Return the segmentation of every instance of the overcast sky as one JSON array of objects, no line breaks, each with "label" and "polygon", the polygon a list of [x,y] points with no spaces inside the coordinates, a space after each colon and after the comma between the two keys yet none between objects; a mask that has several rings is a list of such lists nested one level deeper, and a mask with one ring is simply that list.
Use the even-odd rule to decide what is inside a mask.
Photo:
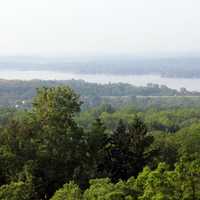
[{"label": "overcast sky", "polygon": [[0,55],[67,55],[72,54],[76,55],[105,54],[121,54],[144,55],[199,53],[200,51],[200,0],[0,0]]}]

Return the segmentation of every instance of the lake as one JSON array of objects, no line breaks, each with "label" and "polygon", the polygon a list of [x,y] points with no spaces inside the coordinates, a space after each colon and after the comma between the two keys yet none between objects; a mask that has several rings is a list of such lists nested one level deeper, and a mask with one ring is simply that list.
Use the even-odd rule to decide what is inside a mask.
[{"label": "lake", "polygon": [[60,80],[79,79],[86,80],[84,81],[95,83],[116,83],[120,82],[123,83],[127,83],[138,86],[145,86],[149,83],[153,83],[161,85],[166,85],[170,88],[177,89],[181,89],[179,88],[184,87],[191,91],[200,91],[200,79],[180,78],[170,78],[162,77],[158,75],[118,75],[96,74],[77,74],[65,72],[57,71],[32,71],[4,70],[0,70],[0,79],[5,79],[12,80],[16,79],[23,80],[30,80],[34,79],[49,80]]}]

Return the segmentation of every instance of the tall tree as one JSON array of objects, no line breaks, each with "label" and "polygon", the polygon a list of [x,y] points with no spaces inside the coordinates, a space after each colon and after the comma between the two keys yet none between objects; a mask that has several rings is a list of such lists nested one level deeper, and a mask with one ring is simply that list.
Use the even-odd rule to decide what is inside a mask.
[{"label": "tall tree", "polygon": [[139,172],[144,166],[147,162],[151,155],[150,151],[147,154],[146,150],[150,145],[153,141],[153,138],[147,134],[147,129],[144,123],[140,119],[136,117],[131,124],[126,126],[120,119],[117,129],[114,131],[105,147],[105,154],[101,168],[104,172],[108,176],[114,181],[121,179],[125,180],[132,176],[136,176]]},{"label": "tall tree", "polygon": [[102,160],[103,148],[105,144],[107,139],[106,128],[102,122],[101,119],[97,118],[92,124],[90,129],[87,133],[86,137],[87,143],[87,162],[88,172],[88,178],[96,178],[98,175],[98,166],[101,160]]},{"label": "tall tree", "polygon": [[34,176],[38,178],[36,182],[40,179],[43,188],[41,188],[47,199],[52,195],[55,190],[61,186],[67,181],[77,179],[79,173],[82,160],[83,160],[85,151],[84,150],[83,130],[76,124],[74,120],[74,116],[76,112],[80,111],[80,107],[81,103],[78,96],[69,87],[59,86],[60,87],[48,88],[42,88],[38,90],[38,93],[34,100],[33,105],[33,114],[39,126],[37,142],[37,167],[33,170]]}]

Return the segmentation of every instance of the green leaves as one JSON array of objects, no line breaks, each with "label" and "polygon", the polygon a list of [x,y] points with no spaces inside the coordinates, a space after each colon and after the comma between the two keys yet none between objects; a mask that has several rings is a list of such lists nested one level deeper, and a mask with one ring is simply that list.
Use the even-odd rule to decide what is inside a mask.
[{"label": "green leaves", "polygon": [[11,182],[10,184],[1,186],[0,189],[0,199],[3,200],[26,200],[35,199],[33,198],[34,194],[34,190],[33,192],[31,185],[29,183],[21,182]]},{"label": "green leaves", "polygon": [[146,151],[147,149],[153,141],[153,138],[147,134],[147,129],[145,125],[142,120],[136,117],[130,124],[126,125],[120,120],[117,129],[113,133],[108,141],[108,143],[105,147],[104,159],[102,164],[104,171],[106,171],[108,176],[114,181],[118,181],[119,179],[126,180],[132,176],[136,176],[142,169],[152,156],[151,150],[147,154]]},{"label": "green leaves", "polygon": [[80,107],[81,103],[79,99],[79,96],[74,93],[69,87],[59,86],[60,87],[48,88],[43,87],[45,88],[38,89],[38,91],[37,95],[34,100],[33,105],[33,110],[36,115],[38,119],[42,124],[44,126],[48,126],[48,125],[66,128],[69,126],[73,125],[72,118],[75,113],[80,111]]},{"label": "green leaves", "polygon": [[77,185],[72,182],[68,183],[70,184],[65,184],[61,189],[57,190],[53,197],[49,200],[82,200],[82,195],[81,191]]},{"label": "green leaves", "polygon": [[[170,133],[162,132],[158,134],[149,133],[146,125],[140,117],[134,117],[136,110],[121,111],[117,113],[117,117],[112,119],[113,126],[119,121],[118,125],[116,129],[112,128],[108,129],[103,121],[107,119],[106,115],[114,114],[111,106],[106,106],[101,109],[105,112],[101,115],[100,111],[94,109],[93,117],[90,117],[90,113],[83,116],[87,118],[87,129],[83,129],[76,123],[75,118],[76,112],[79,112],[81,103],[78,96],[69,88],[64,86],[52,88],[42,88],[38,90],[38,94],[35,98],[33,108],[30,112],[26,111],[19,113],[6,122],[0,129],[0,200],[39,200],[49,200],[52,196],[52,200],[195,200],[200,199],[200,184],[199,137],[199,125],[197,124],[187,128],[182,128],[178,133],[174,134],[174,119],[178,123],[182,114],[178,113],[170,114],[170,112],[161,113],[154,111],[148,113],[150,123],[158,120],[159,123],[173,129]],[[125,121],[116,120],[124,116]],[[139,113],[138,116],[144,116],[144,113]],[[103,120],[97,116],[104,116]],[[91,120],[96,116],[97,120]],[[61,187],[65,182],[69,183]],[[158,151],[159,155],[154,153]],[[193,110],[190,115],[194,114]],[[177,165],[173,165],[178,161]]]},{"label": "green leaves", "polygon": [[143,170],[138,176],[137,178],[131,177],[126,181],[120,181],[114,184],[109,178],[96,179],[90,180],[90,186],[81,195],[80,189],[75,185],[71,183],[67,184],[57,192],[51,200],[72,200],[76,192],[77,196],[77,200],[196,200],[200,199],[200,160],[194,160],[191,162],[186,162],[182,161],[177,164],[175,170],[169,170],[169,166],[164,163],[160,163],[156,169],[152,170],[146,166]]}]

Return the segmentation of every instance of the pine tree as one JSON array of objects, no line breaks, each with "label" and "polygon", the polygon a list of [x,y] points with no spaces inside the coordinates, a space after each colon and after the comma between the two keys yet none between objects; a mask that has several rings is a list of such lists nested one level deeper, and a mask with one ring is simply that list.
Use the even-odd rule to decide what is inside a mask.
[{"label": "pine tree", "polygon": [[144,166],[151,155],[151,153],[146,154],[146,150],[153,141],[152,137],[147,135],[147,129],[144,123],[140,119],[136,117],[130,125],[126,126],[121,119],[116,129],[111,136],[106,144],[104,149],[105,153],[101,166],[104,172],[104,174],[111,178],[113,181],[117,181],[120,179],[127,180],[131,176],[136,176],[139,172]]}]

